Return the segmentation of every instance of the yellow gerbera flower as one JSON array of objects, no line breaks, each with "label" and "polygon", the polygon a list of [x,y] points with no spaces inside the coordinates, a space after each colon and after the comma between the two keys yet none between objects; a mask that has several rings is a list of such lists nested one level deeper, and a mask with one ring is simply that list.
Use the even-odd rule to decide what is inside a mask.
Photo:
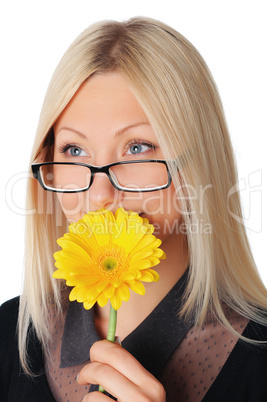
[{"label": "yellow gerbera flower", "polygon": [[83,303],[85,309],[90,309],[96,302],[102,307],[110,300],[112,307],[117,311],[121,305],[122,301],[128,301],[130,296],[130,289],[141,295],[145,295],[145,288],[142,282],[159,281],[159,274],[151,268],[159,263],[161,259],[166,258],[165,254],[159,247],[162,241],[153,235],[154,228],[147,219],[143,218],[136,213],[119,208],[114,215],[111,211],[104,209],[94,212],[90,212],[77,222],[69,225],[69,232],[57,241],[62,249],[54,254],[55,264],[58,270],[54,272],[53,277],[67,280],[66,284],[73,287],[69,297],[71,301],[76,300]]}]

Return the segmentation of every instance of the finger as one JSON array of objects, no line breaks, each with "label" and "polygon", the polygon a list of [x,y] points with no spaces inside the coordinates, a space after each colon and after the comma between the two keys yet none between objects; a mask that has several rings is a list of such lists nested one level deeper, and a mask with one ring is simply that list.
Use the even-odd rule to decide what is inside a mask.
[{"label": "finger", "polygon": [[138,386],[133,383],[127,378],[122,374],[114,368],[106,364],[97,362],[92,362],[83,367],[83,368],[80,372],[78,378],[78,382],[80,385],[93,384],[100,384],[107,392],[116,397],[120,400],[134,401],[136,402],[138,395],[140,395],[140,390]]},{"label": "finger", "polygon": [[106,402],[110,401],[110,398],[102,393],[95,391],[97,392],[88,393],[82,400],[82,402]]},{"label": "finger", "polygon": [[154,383],[155,377],[146,370],[131,354],[120,346],[106,340],[102,340],[94,343],[90,351],[90,360],[95,361],[106,364],[113,367],[127,378],[133,383],[141,387],[143,385],[151,382]]},{"label": "finger", "polygon": [[119,336],[115,336],[115,338],[114,343],[119,345],[122,346],[121,340]]}]

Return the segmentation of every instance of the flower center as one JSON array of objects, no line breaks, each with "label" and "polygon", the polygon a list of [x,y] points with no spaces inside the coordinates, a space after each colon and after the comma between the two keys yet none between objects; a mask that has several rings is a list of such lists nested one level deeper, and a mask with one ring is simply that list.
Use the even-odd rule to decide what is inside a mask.
[{"label": "flower center", "polygon": [[105,246],[99,249],[99,252],[95,256],[94,260],[96,272],[103,278],[116,279],[120,278],[121,275],[128,270],[129,266],[129,260],[127,256],[122,248],[114,244],[112,245]]},{"label": "flower center", "polygon": [[110,271],[111,271],[118,266],[118,262],[116,258],[109,256],[111,257],[107,257],[102,260],[102,265],[103,269],[109,272]]}]

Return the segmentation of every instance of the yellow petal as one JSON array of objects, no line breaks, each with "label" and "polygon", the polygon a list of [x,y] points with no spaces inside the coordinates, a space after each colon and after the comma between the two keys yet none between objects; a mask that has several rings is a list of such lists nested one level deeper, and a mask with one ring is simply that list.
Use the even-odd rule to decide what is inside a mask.
[{"label": "yellow petal", "polygon": [[157,244],[159,245],[161,244],[161,240],[156,238],[154,235],[146,235],[142,240],[142,241],[137,244],[133,251],[135,253],[139,252],[139,251],[144,249],[145,250],[148,246],[149,250],[151,248],[158,247]]},{"label": "yellow petal", "polygon": [[66,278],[66,274],[65,271],[61,270],[58,270],[54,272],[52,276],[55,278],[60,279],[64,279]]},{"label": "yellow petal", "polygon": [[99,281],[96,287],[96,291],[100,293],[109,285],[109,280],[99,280]]},{"label": "yellow petal", "polygon": [[70,276],[77,275],[83,276],[87,276],[92,277],[94,275],[90,266],[86,267],[77,266],[77,267],[72,266],[72,267],[69,268],[68,272]]},{"label": "yellow petal", "polygon": [[138,294],[143,295],[145,294],[145,288],[142,282],[138,281],[134,281],[134,283],[128,283],[128,285],[134,292]]},{"label": "yellow petal", "polygon": [[130,219],[129,221],[128,228],[129,229],[127,229],[129,233],[128,237],[129,239],[129,247],[125,250],[130,253],[133,249],[135,249],[141,243],[143,242],[144,238],[152,233],[153,233],[154,229],[153,225],[143,225],[136,219],[132,219],[132,224]]},{"label": "yellow petal", "polygon": [[91,288],[87,286],[80,286],[82,287],[77,287],[77,295],[76,300],[79,302],[83,302],[85,300],[91,301],[92,300],[95,298],[95,294],[92,295],[91,292]]},{"label": "yellow petal", "polygon": [[154,281],[158,282],[156,281],[158,281],[160,277],[157,271],[156,271],[152,269],[147,270],[153,275],[154,279]]},{"label": "yellow petal", "polygon": [[160,258],[162,259],[166,259],[166,253],[164,251],[162,255]]},{"label": "yellow petal", "polygon": [[143,225],[146,229],[145,234],[147,235],[151,235],[154,231],[154,227],[151,223],[150,225],[149,222],[146,218],[143,218]]},{"label": "yellow petal", "polygon": [[145,251],[141,251],[133,255],[131,259],[131,263],[133,263],[133,264],[139,261],[147,259],[147,257],[148,257],[152,256],[153,252],[153,250],[152,249],[148,249]]},{"label": "yellow petal", "polygon": [[97,299],[100,293],[97,288],[97,284],[96,284],[92,286],[85,286],[81,287],[79,292],[78,294],[77,301],[81,302],[85,300],[92,301],[90,300]]},{"label": "yellow petal", "polygon": [[80,224],[86,224],[88,228],[92,228],[94,224],[94,213],[93,215],[90,211],[89,213],[85,214],[81,220],[80,220],[76,223],[70,225],[70,227],[78,226]]},{"label": "yellow petal", "polygon": [[72,301],[76,300],[77,298],[77,296],[79,289],[80,288],[74,287],[71,291],[69,295],[69,300]]},{"label": "yellow petal", "polygon": [[126,223],[123,219],[122,221],[118,222],[115,223],[113,227],[113,234],[112,239],[113,243],[119,246],[120,247],[124,247],[126,235]]},{"label": "yellow petal", "polygon": [[83,259],[77,261],[77,259],[74,259],[62,257],[55,262],[55,266],[63,271],[70,273],[71,272],[79,273],[83,273],[87,272],[87,274],[90,273],[91,263],[90,261],[85,262]]},{"label": "yellow petal", "polygon": [[[91,276],[89,275],[85,276],[79,275],[71,275],[73,276],[68,276],[68,281],[71,282],[66,285],[70,286],[74,286],[79,285],[77,286],[88,285],[93,285],[99,281],[99,277],[95,276]],[[70,284],[71,283],[73,284]]]},{"label": "yellow petal", "polygon": [[140,271],[138,270],[132,270],[128,272],[126,272],[126,273],[122,275],[122,281],[126,281],[133,280],[141,278],[142,275]]},{"label": "yellow petal", "polygon": [[127,271],[124,275],[123,273],[122,279],[123,281],[127,281],[136,279],[136,272],[138,272],[133,270],[128,272]]},{"label": "yellow petal", "polygon": [[115,218],[113,214],[110,210],[106,209],[105,210],[104,208],[100,210],[105,217],[105,218],[108,222],[113,223],[115,222]]},{"label": "yellow petal", "polygon": [[162,249],[156,248],[158,249],[153,249],[153,257],[159,258],[161,259],[165,259],[166,257],[166,256],[164,252]]},{"label": "yellow petal", "polygon": [[149,260],[151,264],[151,267],[159,264],[160,262],[160,260],[158,258],[154,257],[148,257]]},{"label": "yellow petal", "polygon": [[122,283],[115,291],[118,297],[124,301],[128,301],[130,297],[130,291],[127,285],[124,284],[126,283]]},{"label": "yellow petal", "polygon": [[146,282],[152,282],[154,280],[154,276],[148,271],[144,270],[143,272],[142,270],[142,275],[140,279],[141,281]]},{"label": "yellow petal", "polygon": [[72,287],[72,286],[76,286],[78,285],[77,280],[74,280],[73,282],[72,278],[64,278],[66,281],[66,285]]},{"label": "yellow petal", "polygon": [[115,292],[113,296],[110,299],[111,304],[114,309],[117,310],[119,309],[122,303],[122,300],[116,292]]},{"label": "yellow petal", "polygon": [[123,245],[127,253],[130,253],[143,238],[144,238],[145,234],[142,229],[144,227],[130,227],[130,225],[127,229],[127,234],[128,234]]},{"label": "yellow petal", "polygon": [[89,234],[85,236],[86,235],[77,235],[70,233],[68,233],[63,236],[68,240],[71,241],[77,244],[81,247],[87,252],[91,255],[96,246],[92,233],[89,237]]},{"label": "yellow petal", "polygon": [[87,310],[92,308],[96,302],[96,299],[93,300],[89,302],[90,301],[85,301],[83,304],[84,308],[87,309]]},{"label": "yellow petal", "polygon": [[102,292],[97,298],[97,303],[98,303],[100,307],[104,307],[107,303],[109,299],[110,298],[107,298]]},{"label": "yellow petal", "polygon": [[100,247],[103,247],[109,244],[110,236],[109,234],[108,221],[107,221],[102,213],[97,213],[95,216],[95,226],[94,235],[97,242]]},{"label": "yellow petal", "polygon": [[121,278],[116,278],[118,279],[112,279],[110,282],[110,283],[113,287],[118,288],[120,285],[122,281]]},{"label": "yellow petal", "polygon": [[61,251],[54,254],[54,257],[56,260],[66,258],[71,260],[72,259],[76,260],[75,259],[75,258],[80,259],[86,262],[91,261],[91,258],[89,254],[81,247],[73,242],[67,242],[70,244],[62,244],[63,246]]},{"label": "yellow petal", "polygon": [[113,296],[115,289],[115,287],[110,284],[103,290],[104,297],[105,296],[109,299]]},{"label": "yellow petal", "polygon": [[132,270],[140,270],[138,271],[145,269],[150,268],[152,265],[150,261],[151,260],[142,260],[144,261],[139,261],[134,264],[131,264],[130,266]]},{"label": "yellow petal", "polygon": [[[128,213],[124,210],[125,209],[121,207],[117,209],[115,213],[115,218],[116,222],[123,220],[124,220],[128,217]],[[129,213],[131,212],[130,210]]]},{"label": "yellow petal", "polygon": [[142,275],[140,279],[140,280],[146,282],[158,281],[159,280],[159,276],[157,272],[153,270],[144,270],[142,271]]}]

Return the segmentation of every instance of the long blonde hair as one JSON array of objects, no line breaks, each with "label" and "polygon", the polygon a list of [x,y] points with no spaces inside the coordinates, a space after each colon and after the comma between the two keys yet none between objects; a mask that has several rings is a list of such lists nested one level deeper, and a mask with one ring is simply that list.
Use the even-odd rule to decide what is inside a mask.
[{"label": "long blonde hair", "polygon": [[[190,253],[190,272],[182,314],[186,317],[194,317],[195,324],[203,324],[208,311],[212,311],[223,324],[231,329],[222,309],[222,301],[247,318],[265,323],[260,311],[267,307],[267,294],[256,268],[247,238],[242,216],[239,196],[237,192],[228,193],[238,181],[232,148],[218,91],[209,70],[197,50],[181,35],[163,23],[147,18],[135,18],[125,22],[106,21],[92,25],[77,38],[64,55],[52,78],[44,101],[31,158],[31,163],[43,148],[49,144],[53,135],[52,126],[83,82],[96,72],[118,71],[127,79],[146,114],[157,136],[166,159],[170,160],[178,156],[179,178],[175,166],[170,165],[174,183],[184,216]],[[47,318],[49,301],[54,304],[56,311],[60,311],[62,283],[53,279],[54,263],[53,254],[57,248],[56,239],[67,231],[67,221],[60,210],[54,193],[43,191],[35,179],[30,179],[28,185],[27,208],[34,209],[35,213],[27,217],[24,291],[21,297],[19,320],[19,346],[22,365],[27,372],[26,350],[27,330],[30,323],[34,325],[38,337],[44,345],[49,337]],[[211,230],[205,231],[207,224]],[[194,196],[189,196],[192,189]]]}]

